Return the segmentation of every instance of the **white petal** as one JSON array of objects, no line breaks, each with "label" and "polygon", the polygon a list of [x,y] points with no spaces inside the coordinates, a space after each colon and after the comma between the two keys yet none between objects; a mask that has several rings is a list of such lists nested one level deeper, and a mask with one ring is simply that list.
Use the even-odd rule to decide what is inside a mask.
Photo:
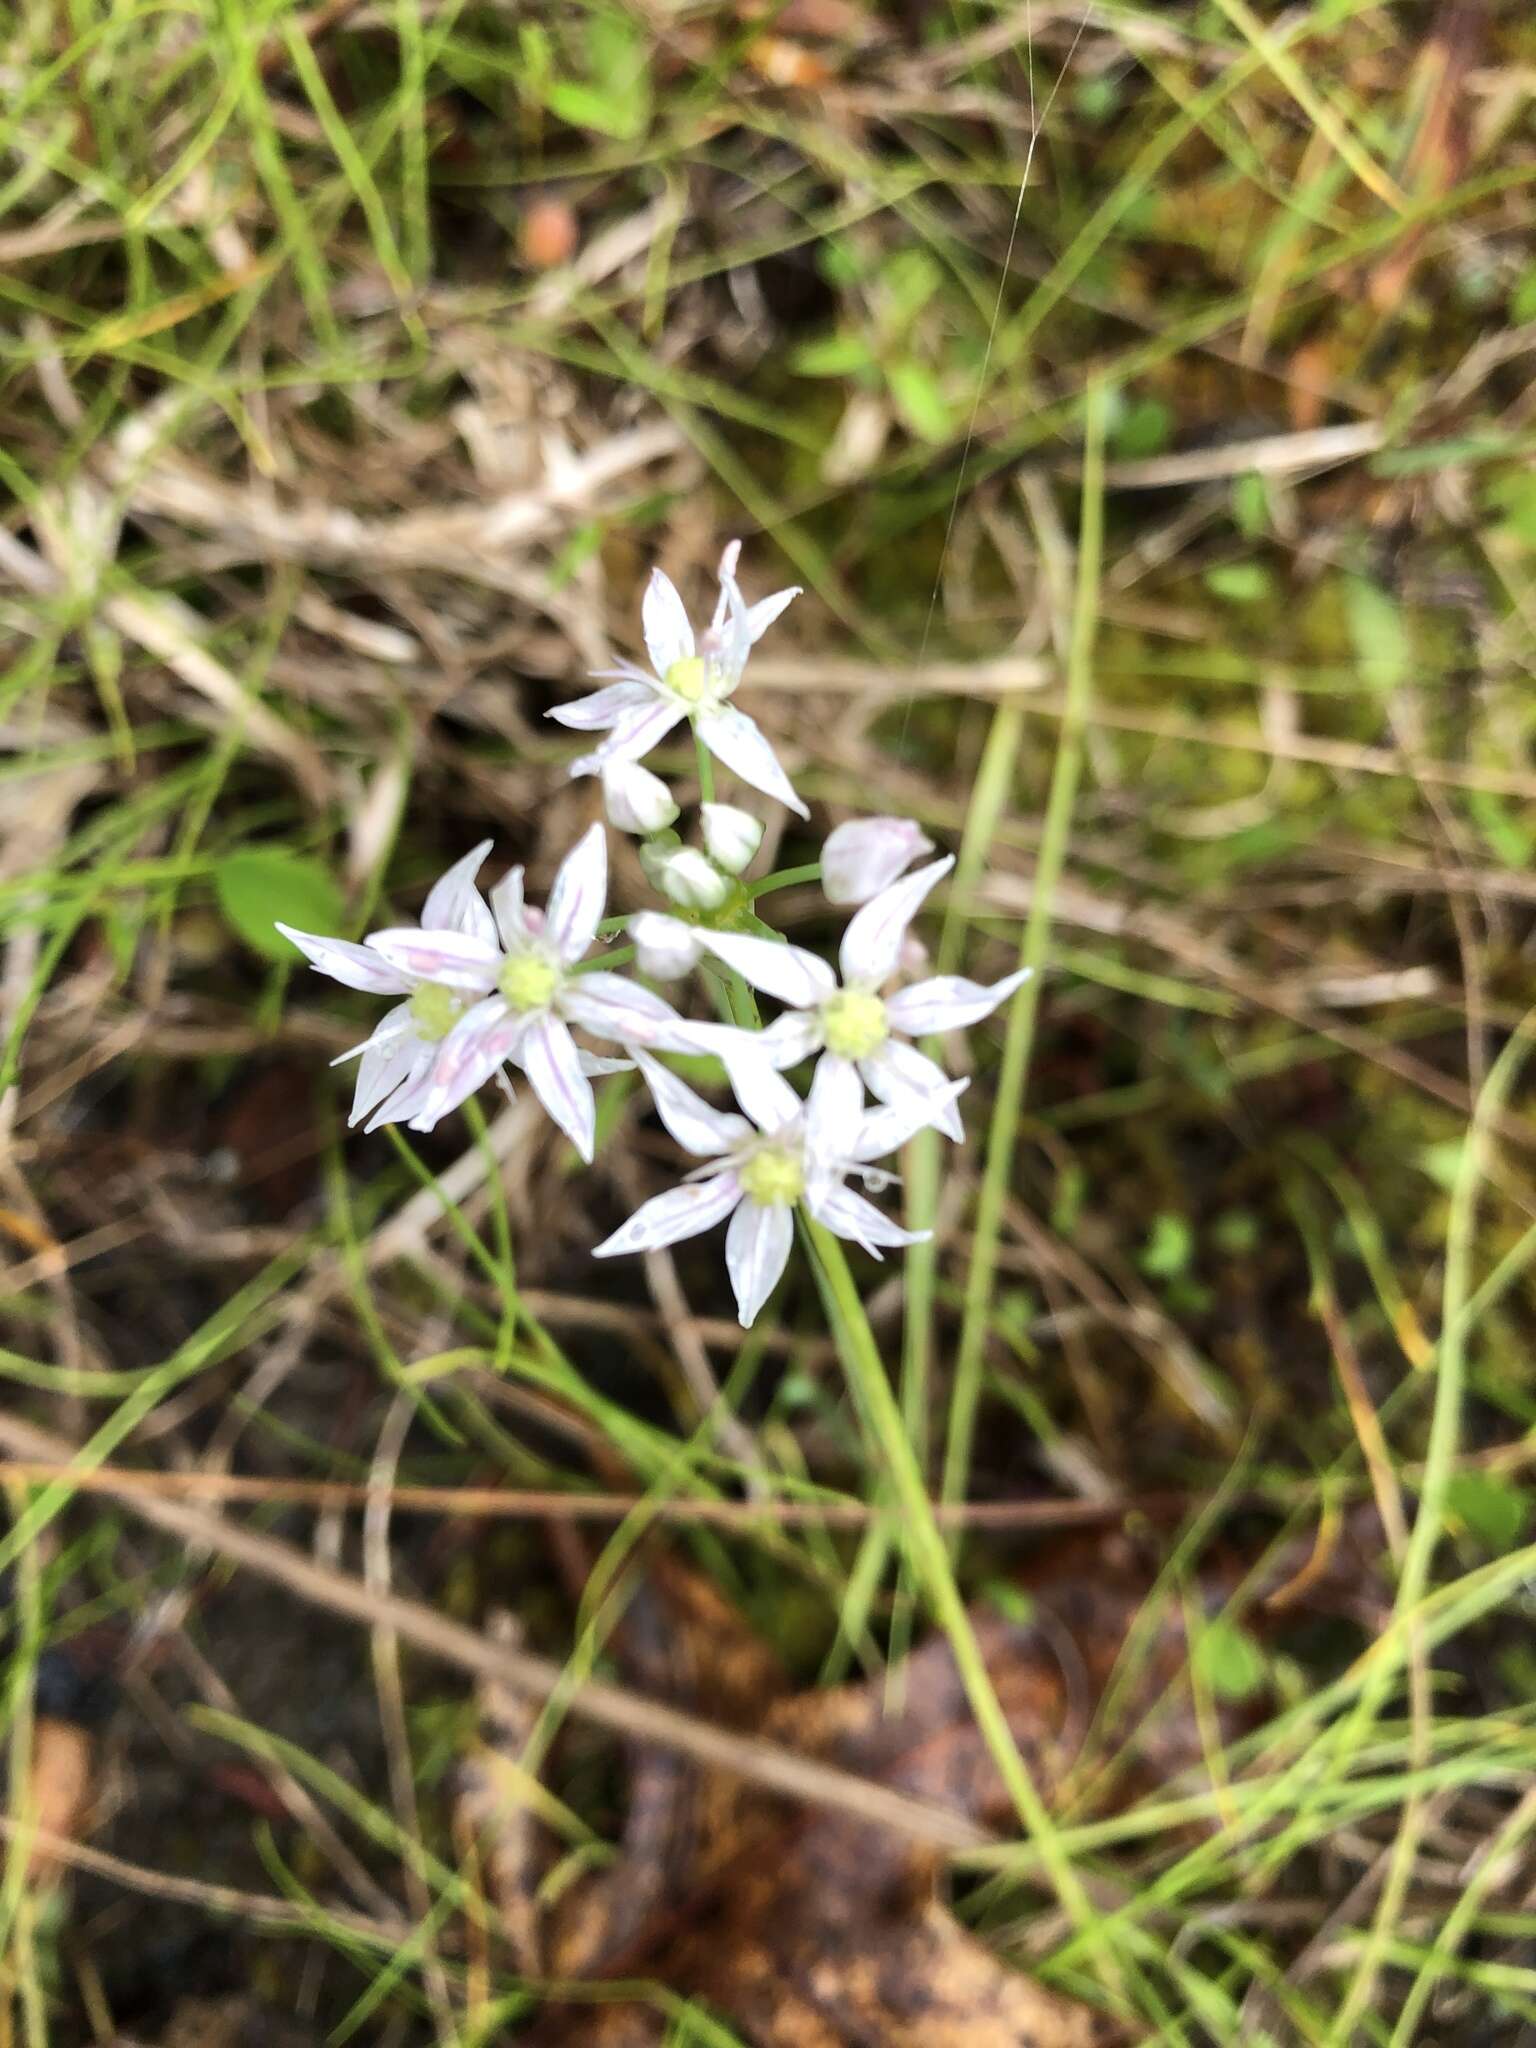
[{"label": "white petal", "polygon": [[745,1118],[713,1108],[673,1071],[641,1052],[636,1062],[644,1075],[662,1121],[676,1142],[696,1157],[713,1157],[729,1151],[752,1136],[751,1126]]},{"label": "white petal", "polygon": [[966,1027],[980,1021],[1002,1005],[1033,972],[1026,967],[987,987],[959,976],[938,976],[897,992],[887,1000],[887,1017],[893,1028],[915,1037]]},{"label": "white petal", "polygon": [[696,650],[694,633],[681,597],[668,577],[658,569],[653,569],[642,603],[642,625],[646,647],[658,678],[665,679],[669,669],[679,660],[692,656]]},{"label": "white petal", "polygon": [[646,849],[642,849],[642,863],[664,895],[679,908],[706,912],[719,908],[731,893],[731,880],[699,849],[685,846],[664,853],[650,863],[643,861]]},{"label": "white petal", "polygon": [[636,762],[615,761],[605,764],[602,774],[603,800],[608,821],[617,830],[639,837],[650,837],[674,823],[680,812],[666,782]]},{"label": "white petal", "polygon": [[660,912],[646,911],[637,914],[629,920],[627,931],[636,948],[636,961],[641,972],[653,979],[668,980],[687,974],[698,964],[702,951],[697,932],[690,925]]},{"label": "white petal", "polygon": [[591,1079],[600,1078],[617,1073],[634,1071],[635,1061],[624,1058],[612,1058],[591,1053],[584,1048],[578,1048],[578,1057],[582,1074]]},{"label": "white petal", "polygon": [[366,945],[305,933],[277,921],[276,928],[298,948],[315,968],[348,987],[372,994],[399,994],[407,991],[412,984],[409,978],[383,960]]},{"label": "white petal", "polygon": [[701,931],[699,935],[706,949],[758,989],[797,1009],[813,1009],[837,990],[837,978],[823,960],[806,950],[778,941],[745,934]]},{"label": "white petal", "polygon": [[582,958],[590,948],[604,908],[607,885],[607,850],[604,826],[594,822],[562,862],[549,895],[545,917],[546,934],[567,966]]},{"label": "white petal", "polygon": [[697,717],[696,732],[708,750],[743,781],[778,800],[804,818],[810,812],[794,790],[771,747],[753,720],[730,704]]},{"label": "white petal", "polygon": [[658,1026],[648,1048],[653,1051],[716,1057],[724,1063],[729,1073],[734,1073],[734,1064],[739,1061],[765,1062],[762,1044],[765,1033],[713,1022],[675,1016],[664,1025]]},{"label": "white petal", "polygon": [[570,764],[569,773],[574,777],[600,772],[607,762],[621,760],[641,760],[685,717],[684,708],[669,697],[654,694],[646,705],[623,715],[600,746],[591,753],[580,757]]},{"label": "white petal", "polygon": [[929,1240],[930,1231],[910,1232],[895,1224],[863,1196],[844,1186],[834,1186],[806,1199],[817,1219],[838,1236],[855,1242],[877,1259],[880,1255],[878,1247],[895,1248]]},{"label": "white petal", "polygon": [[556,1124],[564,1131],[584,1161],[591,1163],[594,1151],[596,1108],[591,1085],[582,1073],[575,1043],[563,1021],[545,1014],[533,1018],[518,1048],[518,1059],[533,1089]]},{"label": "white petal", "polygon": [[415,1073],[425,1070],[431,1063],[432,1050],[412,1033],[396,1031],[384,1038],[369,1042],[363,1049],[348,1122],[355,1126]]},{"label": "white petal", "polygon": [[726,1260],[742,1326],[749,1328],[783,1274],[793,1239],[792,1210],[785,1203],[763,1206],[747,1200],[736,1209],[727,1234]]},{"label": "white petal", "polygon": [[801,591],[801,586],[795,586],[780,591],[750,606],[746,614],[747,631],[751,643],[755,644]]},{"label": "white petal", "polygon": [[525,944],[530,935],[525,913],[524,894],[524,867],[520,864],[511,868],[490,891],[490,904],[502,945],[508,950],[514,950]]},{"label": "white petal", "polygon": [[[401,1082],[373,1111],[363,1128],[368,1135],[388,1124],[406,1123],[415,1117],[422,1108],[429,1094],[432,1071],[431,1063],[428,1059],[419,1065],[414,1065]],[[426,1123],[415,1128],[430,1129],[431,1125]],[[423,1047],[429,1054],[431,1047]]]},{"label": "white petal", "polygon": [[436,1048],[422,1104],[411,1120],[413,1128],[427,1130],[476,1091],[510,1058],[514,1057],[527,1020],[510,1012],[501,998],[492,996],[467,1010]]},{"label": "white petal", "polygon": [[571,977],[557,998],[559,1014],[602,1038],[613,1040],[627,1047],[657,1045],[667,1038],[672,1027],[681,1021],[669,1003],[657,993],[607,970],[595,970]]},{"label": "white petal", "polygon": [[777,1071],[782,1071],[799,1063],[821,1047],[824,1041],[821,1022],[818,1012],[789,1010],[781,1014],[756,1037],[762,1054]]},{"label": "white petal", "polygon": [[828,1052],[818,1061],[807,1100],[805,1119],[807,1146],[818,1162],[829,1163],[849,1159],[858,1138],[864,1114],[864,1088],[858,1069],[852,1062]]},{"label": "white petal", "polygon": [[720,560],[717,573],[720,588],[710,630],[717,632],[725,619],[729,598],[729,587],[735,582],[742,544],[739,539],[733,539],[724,546]]},{"label": "white petal", "polygon": [[453,988],[479,992],[489,989],[495,980],[501,957],[497,947],[480,938],[453,931],[426,932],[413,928],[398,928],[371,934],[365,943],[391,966],[414,979],[435,981]]},{"label": "white petal", "polygon": [[581,731],[600,731],[609,729],[625,715],[645,707],[656,698],[652,684],[626,677],[606,688],[569,703],[550,707],[545,714],[568,728]]},{"label": "white petal", "polygon": [[424,931],[453,931],[467,934],[494,948],[497,942],[497,931],[494,919],[473,882],[493,842],[485,840],[449,868],[432,888],[424,904],[420,922]]},{"label": "white petal", "polygon": [[727,1172],[680,1186],[650,1199],[608,1238],[593,1249],[595,1258],[659,1249],[705,1231],[726,1217],[742,1198],[736,1174]]},{"label": "white petal", "polygon": [[346,1064],[355,1058],[393,1043],[403,1035],[416,1036],[415,1021],[410,1003],[406,1001],[385,1013],[367,1039],[331,1060],[330,1065],[334,1067]]},{"label": "white petal", "polygon": [[733,875],[740,875],[755,857],[764,836],[764,824],[751,814],[733,805],[705,802],[700,805],[701,824],[706,853],[718,866]]},{"label": "white petal", "polygon": [[895,973],[906,928],[933,887],[954,865],[953,856],[946,856],[893,883],[864,905],[850,921],[843,938],[839,956],[844,983],[880,988]]},{"label": "white petal", "polygon": [[824,843],[821,860],[823,889],[829,901],[840,905],[865,903],[889,886],[917,857],[933,851],[932,843],[914,822],[899,817],[881,816],[852,820],[836,828]]},{"label": "white petal", "polygon": [[[918,1130],[931,1127],[945,1128],[947,1136],[955,1134],[939,1123],[934,1107],[934,1097],[909,1095],[902,1103],[879,1107],[868,1112],[863,1119],[858,1136],[850,1153],[851,1163],[864,1164],[885,1158],[905,1145]],[[942,1108],[948,1109],[969,1085],[967,1079],[948,1083],[942,1097]]]},{"label": "white petal", "polygon": [[858,1063],[871,1092],[883,1102],[920,1118],[914,1129],[928,1123],[959,1143],[964,1140],[964,1128],[954,1101],[958,1092],[941,1069],[916,1048],[900,1040],[888,1039],[874,1054]]},{"label": "white petal", "polygon": [[724,1050],[722,1054],[737,1101],[760,1131],[772,1134],[796,1122],[802,1112],[803,1103],[793,1088],[768,1064],[757,1047],[758,1034],[739,1033],[740,1043]]}]

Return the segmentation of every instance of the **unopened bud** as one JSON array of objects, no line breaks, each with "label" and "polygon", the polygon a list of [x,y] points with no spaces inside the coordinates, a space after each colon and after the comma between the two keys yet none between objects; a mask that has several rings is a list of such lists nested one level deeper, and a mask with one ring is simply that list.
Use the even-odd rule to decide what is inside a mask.
[{"label": "unopened bud", "polygon": [[702,851],[685,847],[671,853],[658,863],[660,889],[679,908],[708,912],[718,908],[725,902],[731,891],[731,881]]},{"label": "unopened bud", "polygon": [[745,811],[731,805],[707,802],[701,806],[702,828],[705,847],[714,863],[731,875],[740,875],[755,856],[763,839],[764,829],[762,822]]},{"label": "unopened bud", "polygon": [[679,920],[663,913],[647,911],[631,917],[627,929],[636,949],[636,963],[641,973],[652,980],[673,980],[689,972],[697,965],[703,950],[697,932]]},{"label": "unopened bud", "polygon": [[640,837],[648,837],[672,824],[680,813],[666,783],[638,763],[614,762],[603,767],[601,778],[605,806],[609,821],[617,830]]},{"label": "unopened bud", "polygon": [[895,881],[916,858],[933,850],[931,842],[914,822],[896,817],[876,817],[851,821],[836,828],[824,843],[821,860],[823,889],[829,901],[843,906],[866,902]]}]

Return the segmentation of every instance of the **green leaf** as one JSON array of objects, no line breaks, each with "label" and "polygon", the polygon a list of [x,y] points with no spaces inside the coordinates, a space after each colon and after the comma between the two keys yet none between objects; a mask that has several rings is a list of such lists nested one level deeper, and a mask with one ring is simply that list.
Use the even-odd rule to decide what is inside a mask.
[{"label": "green leaf", "polygon": [[274,929],[278,919],[306,931],[324,934],[336,932],[346,916],[344,898],[328,869],[316,861],[274,849],[250,848],[225,855],[214,868],[214,885],[220,909],[232,929],[262,957],[296,966],[301,958],[289,941]]},{"label": "green leaf", "polygon": [[1251,1697],[1265,1684],[1268,1667],[1264,1652],[1249,1632],[1238,1624],[1219,1616],[1204,1629],[1196,1646],[1195,1663],[1200,1675],[1219,1698],[1240,1702]]},{"label": "green leaf", "polygon": [[855,373],[869,366],[873,358],[869,345],[863,337],[853,334],[832,334],[805,341],[790,351],[789,366],[798,375],[814,377],[838,377]]},{"label": "green leaf", "polygon": [[1520,1542],[1530,1518],[1532,1502],[1528,1491],[1495,1474],[1471,1470],[1453,1474],[1446,1484],[1445,1505],[1448,1515],[1461,1523],[1490,1550],[1500,1553],[1514,1548]]},{"label": "green leaf", "polygon": [[1250,472],[1235,479],[1232,488],[1232,506],[1234,520],[1242,534],[1250,540],[1259,539],[1269,531],[1271,522],[1269,488],[1266,478],[1258,472]]},{"label": "green leaf", "polygon": [[649,107],[630,95],[619,95],[607,88],[566,81],[557,81],[550,85],[546,94],[546,102],[551,112],[570,126],[588,129],[622,141],[636,140],[644,132]]},{"label": "green leaf", "polygon": [[954,434],[953,417],[934,377],[923,365],[911,361],[892,365],[887,369],[887,379],[893,401],[908,428],[920,438],[933,443],[946,443]]},{"label": "green leaf", "polygon": [[1164,1212],[1155,1217],[1147,1243],[1139,1257],[1140,1268],[1151,1277],[1168,1279],[1183,1273],[1189,1268],[1193,1250],[1193,1236],[1188,1220],[1172,1212]]},{"label": "green leaf", "polygon": [[1522,324],[1536,319],[1536,264],[1526,270],[1511,295],[1509,309],[1512,321],[1516,324]]},{"label": "green leaf", "polygon": [[1113,454],[1123,459],[1137,459],[1152,456],[1166,448],[1172,435],[1173,417],[1171,409],[1159,399],[1148,397],[1137,400],[1126,406],[1109,437]]},{"label": "green leaf", "polygon": [[1377,585],[1362,578],[1350,577],[1344,582],[1345,619],[1364,683],[1384,695],[1408,680],[1413,668],[1413,649],[1401,608],[1396,599]]},{"label": "green leaf", "polygon": [[1212,593],[1229,602],[1246,604],[1260,601],[1270,593],[1271,579],[1267,567],[1256,560],[1215,565],[1206,571],[1203,580]]},{"label": "green leaf", "polygon": [[1488,503],[1502,510],[1505,516],[1500,529],[1528,546],[1536,547],[1536,477],[1522,473],[1503,475],[1493,483],[1485,494]]}]

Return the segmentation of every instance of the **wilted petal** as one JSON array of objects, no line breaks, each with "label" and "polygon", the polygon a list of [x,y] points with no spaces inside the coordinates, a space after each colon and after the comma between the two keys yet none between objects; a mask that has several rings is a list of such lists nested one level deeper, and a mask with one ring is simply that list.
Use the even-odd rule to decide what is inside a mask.
[{"label": "wilted petal", "polygon": [[938,976],[897,992],[886,1002],[887,1016],[893,1028],[915,1037],[970,1026],[998,1009],[1033,972],[1026,967],[987,987],[960,976]]},{"label": "wilted petal", "polygon": [[501,957],[495,945],[465,933],[447,931],[425,932],[415,928],[398,928],[371,934],[365,943],[392,967],[417,980],[434,981],[453,988],[480,992],[488,989],[495,980]]},{"label": "wilted petal", "polygon": [[754,721],[731,704],[700,715],[696,721],[696,733],[707,749],[742,780],[779,801],[804,818],[810,813],[793,788],[770,745]]},{"label": "wilted petal", "polygon": [[710,1157],[726,1153],[752,1136],[752,1128],[745,1118],[714,1108],[672,1071],[659,1062],[640,1052],[636,1060],[649,1086],[657,1111],[670,1134],[683,1148],[696,1157]]},{"label": "wilted petal", "polygon": [[602,731],[612,727],[624,716],[648,705],[655,697],[654,688],[645,681],[626,677],[606,688],[569,703],[549,707],[545,715],[571,729],[582,731]]},{"label": "wilted petal", "polygon": [[593,823],[562,862],[549,895],[545,916],[545,932],[564,962],[568,965],[582,958],[590,948],[604,908],[607,884],[607,854],[605,828],[599,823]]},{"label": "wilted petal", "polygon": [[348,987],[371,994],[400,994],[409,990],[412,980],[365,945],[301,932],[282,922],[276,922],[275,928],[300,950],[315,968]]},{"label": "wilted petal", "polygon": [[850,921],[843,938],[839,956],[844,982],[879,988],[894,975],[907,926],[935,884],[954,866],[953,856],[946,856],[893,883],[864,905]]},{"label": "wilted petal", "polygon": [[558,997],[559,1014],[598,1036],[628,1046],[657,1046],[681,1019],[661,995],[612,972],[599,969],[571,977]]},{"label": "wilted petal", "polygon": [[858,1137],[864,1113],[864,1088],[857,1067],[850,1061],[828,1052],[817,1063],[807,1100],[805,1116],[807,1146],[819,1162],[835,1162],[849,1158]]},{"label": "wilted petal", "polygon": [[517,1056],[520,1038],[527,1027],[525,1018],[510,1013],[500,997],[490,997],[467,1010],[436,1048],[422,1104],[411,1120],[412,1128],[426,1130],[475,1092],[510,1058]]},{"label": "wilted petal", "polygon": [[728,1171],[701,1181],[687,1183],[650,1199],[592,1253],[595,1258],[655,1250],[708,1230],[731,1212],[742,1198],[736,1175]]},{"label": "wilted petal", "polygon": [[953,1087],[943,1070],[914,1046],[889,1038],[876,1053],[858,1063],[872,1093],[887,1105],[923,1111],[922,1122],[932,1125],[957,1142],[963,1142],[964,1128],[954,1103]]},{"label": "wilted petal", "polygon": [[746,608],[746,625],[749,641],[754,645],[801,591],[801,586],[793,586],[771,595]]},{"label": "wilted petal", "polygon": [[645,705],[623,714],[601,745],[591,753],[580,757],[570,764],[569,773],[573,778],[600,772],[608,762],[622,760],[641,760],[686,716],[683,707],[669,697],[652,694]]},{"label": "wilted petal", "polygon": [[807,1205],[819,1221],[838,1236],[855,1242],[877,1259],[881,1248],[897,1248],[929,1240],[931,1231],[909,1232],[890,1220],[867,1199],[845,1186],[834,1186],[807,1196]]},{"label": "wilted petal", "polygon": [[823,889],[830,902],[842,905],[865,903],[885,889],[918,857],[933,850],[932,843],[913,821],[889,815],[853,820],[837,827],[824,842],[821,860]]},{"label": "wilted petal", "polygon": [[530,934],[525,912],[524,893],[524,867],[520,864],[510,869],[490,892],[490,904],[502,945],[510,952],[525,944]]},{"label": "wilted petal", "polygon": [[730,1081],[738,1102],[761,1132],[776,1133],[794,1123],[802,1112],[803,1104],[796,1092],[764,1059],[756,1044],[760,1035],[740,1031],[737,1035],[739,1042],[722,1052]]},{"label": "wilted petal", "polygon": [[594,1151],[596,1107],[591,1085],[582,1073],[576,1045],[564,1023],[546,1013],[533,1018],[518,1048],[518,1061],[551,1118],[567,1136],[584,1161],[591,1163]]},{"label": "wilted petal", "polygon": [[356,1125],[415,1073],[430,1064],[431,1050],[412,1031],[394,1030],[381,1038],[377,1035],[363,1047],[348,1124]]},{"label": "wilted petal", "polygon": [[421,913],[421,927],[427,931],[452,931],[467,934],[494,949],[498,940],[495,921],[475,885],[475,878],[493,842],[486,839],[449,868],[429,892]]},{"label": "wilted petal", "polygon": [[644,640],[657,677],[664,680],[669,670],[677,661],[691,656],[696,652],[694,633],[680,595],[668,577],[660,569],[653,569],[642,603],[642,623]]},{"label": "wilted petal", "polygon": [[756,1041],[762,1054],[776,1070],[783,1071],[808,1057],[824,1043],[820,1016],[814,1011],[789,1010],[779,1016],[758,1035]]},{"label": "wilted petal", "polygon": [[[898,1104],[886,1105],[869,1111],[864,1117],[849,1157],[851,1163],[866,1164],[882,1159],[899,1150],[921,1129],[933,1127],[945,1128],[947,1136],[954,1133],[938,1123],[934,1108],[935,1098],[925,1095],[911,1095]],[[970,1083],[965,1079],[947,1083],[939,1101],[941,1112],[952,1112],[952,1106]]]},{"label": "wilted petal", "polygon": [[726,1260],[742,1327],[750,1327],[784,1272],[793,1238],[792,1210],[785,1204],[762,1206],[748,1200],[741,1203],[733,1217],[727,1234]]},{"label": "wilted petal", "polygon": [[759,990],[796,1009],[813,1009],[836,991],[838,981],[830,968],[816,955],[792,945],[747,934],[700,931],[700,939],[707,950]]}]

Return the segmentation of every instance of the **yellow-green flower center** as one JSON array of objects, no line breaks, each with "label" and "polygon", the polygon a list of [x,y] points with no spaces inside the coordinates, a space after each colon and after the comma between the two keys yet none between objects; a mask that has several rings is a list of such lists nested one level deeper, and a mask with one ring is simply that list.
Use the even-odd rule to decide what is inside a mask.
[{"label": "yellow-green flower center", "polygon": [[828,1050],[841,1057],[856,1060],[870,1056],[882,1045],[888,1034],[885,1005],[878,996],[864,990],[846,989],[836,992],[821,1008],[821,1019],[824,1038]]},{"label": "yellow-green flower center", "polygon": [[497,985],[512,1009],[529,1013],[544,1008],[550,1003],[560,983],[560,970],[553,961],[535,952],[512,954],[503,968]]},{"label": "yellow-green flower center", "polygon": [[748,1198],[761,1206],[788,1206],[797,1201],[804,1192],[805,1181],[801,1162],[795,1153],[779,1146],[767,1146],[755,1152],[739,1170],[739,1181]]},{"label": "yellow-green flower center", "polygon": [[418,1036],[429,1041],[438,1042],[445,1037],[463,1013],[465,1004],[453,991],[439,984],[424,983],[412,993],[409,1004],[410,1013]]},{"label": "yellow-green flower center", "polygon": [[705,660],[695,654],[678,659],[670,665],[663,679],[666,688],[676,697],[688,704],[700,704],[708,692],[708,672]]}]

